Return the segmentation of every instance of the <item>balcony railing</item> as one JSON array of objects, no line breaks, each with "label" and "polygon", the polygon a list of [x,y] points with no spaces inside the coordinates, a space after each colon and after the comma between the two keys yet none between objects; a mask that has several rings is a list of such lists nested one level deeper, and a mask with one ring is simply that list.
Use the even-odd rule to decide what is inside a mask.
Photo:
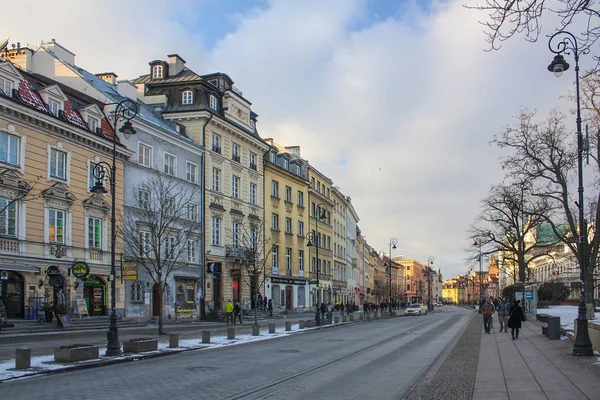
[{"label": "balcony railing", "polygon": [[0,251],[17,252],[19,251],[19,240],[10,238],[0,238]]},{"label": "balcony railing", "polygon": [[257,164],[255,163],[250,163],[250,169],[255,170],[257,170]]},{"label": "balcony railing", "polygon": [[213,145],[212,147],[212,151],[217,153],[221,154],[221,148],[222,147]]},{"label": "balcony railing", "polygon": [[230,158],[234,161],[239,163],[240,161],[240,156],[238,155],[232,155],[232,158]]}]

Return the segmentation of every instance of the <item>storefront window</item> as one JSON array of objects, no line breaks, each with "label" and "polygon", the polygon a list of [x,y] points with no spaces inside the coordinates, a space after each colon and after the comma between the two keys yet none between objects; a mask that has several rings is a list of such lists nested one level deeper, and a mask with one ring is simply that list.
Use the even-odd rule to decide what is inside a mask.
[{"label": "storefront window", "polygon": [[195,298],[196,281],[191,279],[176,279],[176,290],[177,312],[177,318],[196,318],[197,316]]}]

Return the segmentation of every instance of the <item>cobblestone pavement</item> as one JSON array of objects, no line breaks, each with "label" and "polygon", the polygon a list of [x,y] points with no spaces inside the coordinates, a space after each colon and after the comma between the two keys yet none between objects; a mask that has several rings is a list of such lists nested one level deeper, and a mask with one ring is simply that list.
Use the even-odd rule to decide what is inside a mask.
[{"label": "cobblestone pavement", "polygon": [[[459,308],[448,307],[425,316],[365,321],[353,324],[301,333],[270,340],[259,341],[241,345],[180,353],[172,356],[62,373],[58,375],[46,375],[1,383],[0,390],[2,396],[13,400],[34,398],[38,400],[54,398],[69,399],[178,399],[322,399],[400,399],[418,381],[463,328],[473,313]],[[49,387],[56,388],[57,393],[49,392]]]},{"label": "cobblestone pavement", "polygon": [[464,332],[456,344],[447,357],[443,362],[432,379],[428,381],[425,387],[419,388],[408,396],[407,399],[412,400],[424,399],[429,400],[446,400],[451,399],[455,400],[470,399],[472,398],[477,370],[481,338],[482,322],[481,318],[475,315],[468,324]]}]

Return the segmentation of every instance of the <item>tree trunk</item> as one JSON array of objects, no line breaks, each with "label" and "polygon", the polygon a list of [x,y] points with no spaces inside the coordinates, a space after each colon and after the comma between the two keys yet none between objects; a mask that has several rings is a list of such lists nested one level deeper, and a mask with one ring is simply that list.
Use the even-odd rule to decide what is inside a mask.
[{"label": "tree trunk", "polygon": [[258,324],[258,307],[257,298],[259,291],[258,282],[258,278],[255,277],[253,278],[254,282],[255,292],[253,297],[254,307],[254,325],[257,326]]},{"label": "tree trunk", "polygon": [[158,318],[159,316],[158,332],[159,336],[164,334],[164,285],[162,281],[158,282],[159,288],[159,301]]}]

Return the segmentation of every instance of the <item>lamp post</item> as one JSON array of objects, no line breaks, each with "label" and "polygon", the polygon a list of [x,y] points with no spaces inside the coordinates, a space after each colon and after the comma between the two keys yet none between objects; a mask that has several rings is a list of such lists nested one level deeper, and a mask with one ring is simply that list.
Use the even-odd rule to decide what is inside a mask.
[{"label": "lamp post", "polygon": [[318,230],[318,222],[321,220],[326,220],[327,218],[326,213],[327,209],[324,204],[320,204],[316,206],[316,214],[312,217],[317,219],[315,226],[315,231],[311,232],[306,235],[307,243],[307,247],[315,246],[316,258],[315,266],[316,272],[316,310],[315,317],[316,325],[319,326],[321,325],[320,311],[320,296],[319,277],[320,263],[319,254],[320,242],[321,242]]},{"label": "lamp post", "polygon": [[589,150],[589,142],[583,138],[581,124],[580,90],[579,81],[579,55],[589,53],[589,48],[579,49],[576,37],[568,31],[559,31],[550,37],[548,44],[550,51],[556,55],[547,69],[552,72],[558,77],[570,67],[561,54],[573,54],[575,61],[576,91],[577,112],[576,117],[578,155],[577,159],[578,171],[578,201],[577,205],[579,213],[579,234],[577,242],[580,272],[580,300],[577,320],[577,332],[572,355],[579,356],[593,356],[593,351],[588,329],[588,322],[586,313],[585,294],[584,289],[587,240],[584,217],[583,157],[583,152]]},{"label": "lamp post", "polygon": [[433,309],[431,300],[432,292],[431,287],[432,281],[431,277],[432,273],[432,266],[434,261],[434,257],[429,255],[428,260],[428,310],[430,311]]},{"label": "lamp post", "polygon": [[112,200],[111,207],[111,273],[110,277],[111,283],[111,309],[109,329],[107,333],[107,349],[105,355],[108,357],[119,356],[122,354],[118,334],[115,293],[116,291],[116,255],[115,251],[116,241],[116,219],[115,215],[116,195],[116,158],[117,128],[119,121],[123,120],[125,121],[119,130],[128,140],[136,132],[130,121],[136,116],[138,110],[137,105],[134,101],[128,99],[118,103],[114,111],[109,117],[112,123],[113,133],[112,165],[105,162],[100,162],[95,165],[92,172],[95,179],[95,186],[90,190],[94,193],[107,193],[103,183],[104,179],[108,178]]},{"label": "lamp post", "polygon": [[[480,238],[474,242],[474,246],[478,246],[479,250],[479,275],[480,291],[479,304],[480,306],[483,300],[483,296],[484,292],[483,292],[482,271],[482,243]],[[481,309],[479,309],[480,314],[481,313]]]},{"label": "lamp post", "polygon": [[389,243],[389,265],[388,269],[389,281],[389,297],[388,301],[389,309],[390,315],[392,311],[392,300],[391,302],[392,296],[392,251],[393,249],[397,249],[398,240],[396,238],[392,238]]}]

